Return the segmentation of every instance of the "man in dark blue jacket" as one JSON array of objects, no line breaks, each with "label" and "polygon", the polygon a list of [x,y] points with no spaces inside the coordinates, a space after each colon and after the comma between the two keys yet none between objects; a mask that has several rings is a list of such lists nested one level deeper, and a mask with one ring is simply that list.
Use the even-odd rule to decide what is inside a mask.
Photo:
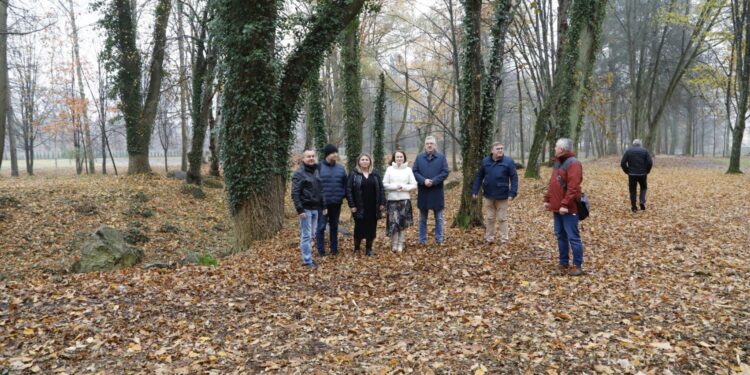
[{"label": "man in dark blue jacket", "polygon": [[417,156],[412,167],[413,173],[418,184],[418,192],[417,205],[420,211],[419,226],[419,244],[426,244],[427,238],[427,217],[429,210],[433,210],[435,217],[435,239],[440,246],[444,241],[444,208],[445,204],[443,183],[447,179],[449,172],[447,161],[444,155],[436,151],[436,139],[432,136],[425,137],[425,151]]},{"label": "man in dark blue jacket", "polygon": [[514,161],[509,157],[504,155],[504,144],[495,141],[491,148],[491,154],[482,160],[473,182],[472,193],[474,200],[478,197],[480,184],[483,190],[483,209],[485,224],[485,241],[491,244],[495,242],[495,233],[496,221],[500,221],[500,242],[505,243],[509,240],[508,232],[507,213],[510,202],[517,196],[518,186],[518,177]]},{"label": "man in dark blue jacket", "polygon": [[327,215],[319,214],[316,236],[316,243],[319,256],[325,256],[325,235],[326,223],[329,227],[330,249],[330,254],[335,256],[338,252],[338,227],[342,203],[346,193],[347,175],[344,167],[337,163],[338,153],[338,148],[330,143],[323,148],[324,160],[319,163],[319,174],[322,186],[322,193],[326,201]]},{"label": "man in dark blue jacket", "polygon": [[645,210],[647,186],[647,176],[650,172],[653,166],[653,162],[648,150],[642,147],[640,139],[634,139],[631,147],[624,153],[621,162],[621,168],[628,176],[631,207],[631,212],[635,212],[639,209],[636,206],[636,193],[637,185],[640,185],[640,209]]}]

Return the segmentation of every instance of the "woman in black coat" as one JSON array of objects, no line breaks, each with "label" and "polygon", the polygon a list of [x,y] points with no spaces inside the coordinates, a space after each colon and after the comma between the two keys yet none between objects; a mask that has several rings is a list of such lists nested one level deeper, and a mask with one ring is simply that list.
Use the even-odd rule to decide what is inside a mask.
[{"label": "woman in black coat", "polygon": [[366,240],[366,255],[371,257],[373,241],[376,235],[377,221],[385,207],[385,197],[382,179],[377,172],[373,170],[372,158],[368,153],[363,153],[358,157],[357,168],[349,174],[347,185],[347,200],[350,207],[355,222],[354,231],[354,249],[355,253],[359,253],[362,239]]}]

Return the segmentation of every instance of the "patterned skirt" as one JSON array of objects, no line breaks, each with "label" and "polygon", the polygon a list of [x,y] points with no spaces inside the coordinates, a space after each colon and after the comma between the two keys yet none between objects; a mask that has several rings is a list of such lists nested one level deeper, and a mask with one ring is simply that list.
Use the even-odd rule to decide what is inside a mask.
[{"label": "patterned skirt", "polygon": [[387,236],[391,236],[395,233],[405,229],[413,224],[413,220],[412,207],[409,199],[406,200],[388,201],[387,206],[387,219],[386,224],[387,232]]}]

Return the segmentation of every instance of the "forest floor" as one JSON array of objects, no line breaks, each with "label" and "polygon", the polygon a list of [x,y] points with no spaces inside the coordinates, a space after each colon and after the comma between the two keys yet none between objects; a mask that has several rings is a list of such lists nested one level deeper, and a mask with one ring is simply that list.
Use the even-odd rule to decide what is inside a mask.
[{"label": "forest floor", "polygon": [[[649,187],[647,211],[629,212],[627,181],[614,158],[584,162],[584,190],[591,199],[592,216],[582,223],[586,276],[576,278],[559,275],[551,215],[543,211],[541,203],[550,171],[545,169],[541,180],[520,179],[520,195],[510,208],[511,243],[489,247],[482,242],[483,229],[447,229],[446,246],[417,246],[415,228],[409,230],[405,254],[392,254],[383,235],[377,239],[374,258],[353,256],[351,237],[343,236],[338,257],[316,258],[321,266],[313,272],[301,267],[294,211],[287,209],[287,224],[275,239],[258,243],[245,252],[224,257],[231,238],[223,190],[205,189],[207,197],[201,200],[179,193],[181,182],[159,177],[38,177],[0,180],[0,260],[0,347],[0,373],[180,373],[359,373],[480,374],[515,373],[750,374],[750,177],[724,174],[725,166],[711,159],[691,159],[657,156]],[[109,273],[71,274],[65,271],[77,257],[76,242],[103,223],[124,230],[137,228],[151,240],[142,245],[147,260],[178,260],[191,252],[217,254],[218,266],[181,266],[171,270],[133,268]],[[450,224],[458,207],[460,188],[448,192],[446,222]]]}]

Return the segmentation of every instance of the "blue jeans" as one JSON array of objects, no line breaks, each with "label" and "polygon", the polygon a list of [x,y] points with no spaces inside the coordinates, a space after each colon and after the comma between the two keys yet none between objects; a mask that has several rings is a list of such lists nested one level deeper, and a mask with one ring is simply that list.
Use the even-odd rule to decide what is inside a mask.
[{"label": "blue jeans", "polygon": [[[438,243],[442,243],[444,240],[444,233],[443,229],[444,225],[444,210],[433,210],[435,217],[435,238]],[[427,225],[428,215],[429,209],[420,209],[419,228],[419,244],[425,244],[427,240]]]},{"label": "blue jeans", "polygon": [[326,224],[328,224],[330,241],[330,250],[332,254],[338,252],[338,228],[341,209],[341,203],[326,206],[327,210],[327,215],[322,215],[322,209],[319,213],[316,235],[316,242],[318,254],[322,256],[325,255],[325,234]]},{"label": "blue jeans", "polygon": [[318,219],[318,210],[309,210],[305,209],[305,218],[299,219],[300,227],[300,246],[303,262],[306,264],[313,264],[312,253],[312,236],[316,230]]},{"label": "blue jeans", "polygon": [[569,265],[569,251],[572,247],[573,257],[573,264],[578,267],[581,267],[583,262],[583,245],[580,236],[578,226],[579,221],[577,215],[573,214],[568,214],[562,215],[554,211],[554,229],[558,243],[559,259],[560,265],[566,266]]}]

